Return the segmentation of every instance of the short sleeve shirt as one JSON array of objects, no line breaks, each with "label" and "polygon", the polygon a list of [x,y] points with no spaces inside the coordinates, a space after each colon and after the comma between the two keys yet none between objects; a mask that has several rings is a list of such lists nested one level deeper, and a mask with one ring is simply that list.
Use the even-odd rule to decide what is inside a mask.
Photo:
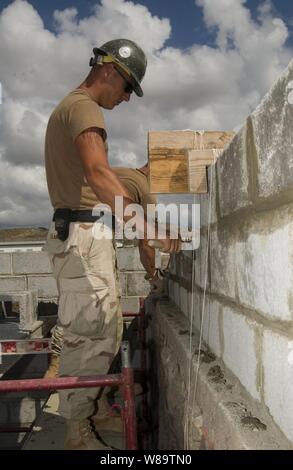
[{"label": "short sleeve shirt", "polygon": [[[85,90],[78,89],[73,91],[60,102],[51,115],[47,127],[45,143],[45,164],[48,188],[51,201],[53,208],[91,209],[99,202],[97,197],[88,184],[85,178],[82,164],[74,144],[75,138],[85,130],[92,127],[97,127],[103,129],[106,138],[105,124],[103,114],[100,107],[88,94]],[[105,148],[107,152],[107,143],[105,140]]]}]

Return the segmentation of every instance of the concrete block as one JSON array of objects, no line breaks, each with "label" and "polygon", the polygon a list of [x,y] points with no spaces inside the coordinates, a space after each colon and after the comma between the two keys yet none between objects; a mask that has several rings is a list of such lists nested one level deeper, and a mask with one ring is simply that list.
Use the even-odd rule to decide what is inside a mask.
[{"label": "concrete block", "polygon": [[194,291],[189,293],[190,316],[190,321],[193,325],[193,329],[195,329],[199,332],[201,328],[202,303],[202,294],[197,290]]},{"label": "concrete block", "polygon": [[122,312],[137,313],[139,312],[140,306],[139,301],[139,297],[121,297],[121,302]]},{"label": "concrete block", "polygon": [[234,138],[218,160],[217,164],[219,187],[219,204],[221,217],[234,212],[251,204],[248,192],[248,187],[249,181],[246,154],[246,124]]},{"label": "concrete block", "polygon": [[137,247],[122,247],[117,250],[117,257],[118,267],[120,271],[144,271],[144,267],[142,265],[140,261],[139,251]]},{"label": "concrete block", "polygon": [[12,274],[11,257],[12,256],[8,253],[0,253],[0,275],[3,275],[8,274],[8,275]]},{"label": "concrete block", "polygon": [[217,301],[213,301],[206,297],[203,318],[203,326],[202,328],[204,341],[208,344],[210,349],[220,358],[222,353],[221,348],[220,339],[219,318],[221,306]]},{"label": "concrete block", "polygon": [[252,124],[254,132],[254,139],[257,156],[259,197],[265,197],[271,196],[293,187],[293,135],[292,131],[293,125],[293,107],[288,95],[293,92],[289,85],[293,78],[293,59],[287,68],[276,82],[268,94],[266,95],[261,103],[251,115]]},{"label": "concrete block", "polygon": [[216,182],[217,178],[217,167],[220,163],[220,161],[215,165],[209,166],[207,171],[208,179],[208,194],[201,194],[199,204],[200,202],[200,223],[201,227],[205,227],[209,225],[210,222],[212,224],[217,222],[218,217],[217,216],[217,208],[216,204],[217,196],[217,186]]},{"label": "concrete block", "polygon": [[223,307],[223,330],[224,344],[223,359],[226,365],[236,376],[251,395],[256,399],[260,400],[260,393],[257,387],[257,367],[256,344],[255,331],[256,323],[235,312],[228,307]]},{"label": "concrete block", "polygon": [[236,279],[235,252],[235,245],[234,236],[232,232],[228,230],[211,230],[211,254],[210,258],[211,272],[211,288],[213,292],[235,299],[236,293]]},{"label": "concrete block", "polygon": [[196,250],[196,256],[194,262],[194,279],[196,284],[202,288],[209,285],[209,278],[208,276],[210,257],[207,258],[207,245],[208,241],[206,232],[201,232],[200,242],[200,246],[198,250]]},{"label": "concrete block", "polygon": [[127,276],[127,294],[130,296],[140,296],[145,297],[149,294],[150,290],[150,285],[149,281],[146,281],[144,277],[146,275],[143,273],[139,273],[135,272],[137,273],[129,273]]},{"label": "concrete block", "polygon": [[158,252],[158,256],[160,260],[159,267],[160,265],[161,269],[166,269],[168,267],[170,258],[170,254],[166,253],[163,253],[158,250],[156,250],[156,255]]},{"label": "concrete block", "polygon": [[37,417],[38,412],[42,407],[46,400],[45,396],[37,398],[25,397],[18,396],[17,397],[15,393],[2,397],[0,407],[0,424],[3,426],[27,425],[32,423]]},{"label": "concrete block", "polygon": [[9,291],[22,291],[26,289],[26,279],[24,276],[20,276],[16,277],[17,276],[13,276],[9,277],[0,277],[0,292],[4,293]]},{"label": "concrete block", "polygon": [[267,213],[263,218],[251,223],[246,229],[246,233],[242,232],[242,235],[248,237],[236,243],[236,274],[239,297],[241,303],[259,311],[266,317],[283,320],[291,320],[293,307],[292,285],[293,279],[293,265],[289,262],[293,255],[293,231],[292,212],[285,210]]},{"label": "concrete block", "polygon": [[169,272],[172,274],[177,274],[177,271],[178,255],[176,255],[172,254],[170,257]]},{"label": "concrete block", "polygon": [[12,254],[12,258],[13,274],[47,274],[52,273],[52,267],[48,257],[47,253],[43,252],[16,252]]},{"label": "concrete block", "polygon": [[38,295],[37,291],[31,290],[32,291],[14,292],[7,292],[4,294],[0,294],[0,301],[15,302],[19,304],[18,311],[19,309],[19,325],[20,329],[26,330],[30,330],[33,324],[36,322],[37,318]]},{"label": "concrete block", "polygon": [[179,299],[180,304],[179,306],[181,310],[188,319],[190,315],[189,297],[189,293],[184,287],[180,286],[179,289]]},{"label": "concrete block", "polygon": [[264,379],[264,400],[269,409],[270,413],[275,421],[280,427],[289,440],[293,441],[293,351],[293,336],[291,339],[269,330],[265,330],[263,341],[263,357]]},{"label": "concrete block", "polygon": [[127,274],[119,272],[119,276],[121,289],[122,296],[126,296],[127,294]]},{"label": "concrete block", "polygon": [[28,288],[31,289],[37,290],[39,298],[42,298],[49,299],[58,297],[58,292],[56,282],[54,278],[50,276],[29,276],[28,279]]},{"label": "concrete block", "polygon": [[172,298],[175,303],[179,308],[180,306],[180,286],[178,282],[174,282],[173,285],[173,293]]},{"label": "concrete block", "polygon": [[[185,252],[181,252],[181,271],[180,275],[186,280],[190,282],[190,290],[192,287],[192,278],[193,262],[192,251],[183,251]],[[195,255],[194,258],[195,260]]]}]

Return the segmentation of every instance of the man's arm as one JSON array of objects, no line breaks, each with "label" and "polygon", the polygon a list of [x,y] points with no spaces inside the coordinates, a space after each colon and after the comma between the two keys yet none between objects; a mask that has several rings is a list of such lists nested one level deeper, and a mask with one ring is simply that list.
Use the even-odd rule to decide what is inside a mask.
[{"label": "man's arm", "polygon": [[[119,179],[111,169],[109,165],[103,139],[103,130],[95,127],[93,128],[88,128],[76,137],[75,144],[79,157],[82,163],[86,179],[88,183],[100,201],[110,206],[113,213],[115,213],[115,196],[123,196],[123,212],[128,205],[134,202],[130,197],[126,189],[119,180]],[[163,251],[170,252],[178,252],[180,249],[180,241],[168,239],[162,240]],[[145,217],[140,220],[137,217],[138,225],[138,229],[145,238],[147,234],[147,221]],[[124,217],[124,221],[130,220],[131,216]]]},{"label": "man's arm", "polygon": [[96,128],[89,128],[78,136],[75,140],[75,145],[83,166],[84,172],[88,183],[100,201],[110,206],[114,214],[115,210],[115,196],[123,196],[125,206],[134,202],[130,197],[128,192],[126,189],[112,170],[109,165],[102,135],[102,129]]}]

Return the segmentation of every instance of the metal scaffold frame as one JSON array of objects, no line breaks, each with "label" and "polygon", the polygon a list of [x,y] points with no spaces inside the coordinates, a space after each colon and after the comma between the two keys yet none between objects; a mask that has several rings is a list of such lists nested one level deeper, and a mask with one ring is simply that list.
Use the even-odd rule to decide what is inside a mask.
[{"label": "metal scaffold frame", "polygon": [[[0,393],[34,391],[51,391],[67,389],[98,387],[106,387],[121,386],[124,406],[122,408],[122,418],[124,422],[125,436],[125,444],[127,450],[137,450],[137,430],[135,401],[134,382],[134,372],[131,366],[130,353],[130,349],[128,341],[122,341],[121,346],[121,360],[122,366],[120,374],[111,374],[95,376],[73,377],[64,377],[48,379],[43,378],[37,379],[9,380],[0,380]],[[139,298],[139,311],[135,313],[131,312],[123,312],[123,318],[138,318],[138,338],[140,353],[140,369],[136,371],[139,372],[145,385],[147,378],[147,364],[145,311],[144,298]],[[0,427],[0,432],[30,432],[33,426],[28,427]],[[147,419],[148,411],[147,394],[144,389],[142,400],[142,417]],[[145,450],[147,447],[147,437],[146,433],[142,433],[142,445]],[[40,348],[39,353],[49,353],[49,346],[46,348]],[[49,340],[48,338],[31,340],[33,342]],[[36,353],[35,349],[32,354]]]}]

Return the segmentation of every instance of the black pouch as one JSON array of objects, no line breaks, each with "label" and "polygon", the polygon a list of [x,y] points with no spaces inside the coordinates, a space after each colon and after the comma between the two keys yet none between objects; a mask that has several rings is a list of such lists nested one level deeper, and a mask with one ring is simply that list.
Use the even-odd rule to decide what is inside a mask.
[{"label": "black pouch", "polygon": [[58,208],[54,213],[53,220],[55,223],[55,229],[58,233],[58,237],[61,241],[65,241],[68,237],[69,233],[69,227],[71,219],[71,209],[65,208]]}]

